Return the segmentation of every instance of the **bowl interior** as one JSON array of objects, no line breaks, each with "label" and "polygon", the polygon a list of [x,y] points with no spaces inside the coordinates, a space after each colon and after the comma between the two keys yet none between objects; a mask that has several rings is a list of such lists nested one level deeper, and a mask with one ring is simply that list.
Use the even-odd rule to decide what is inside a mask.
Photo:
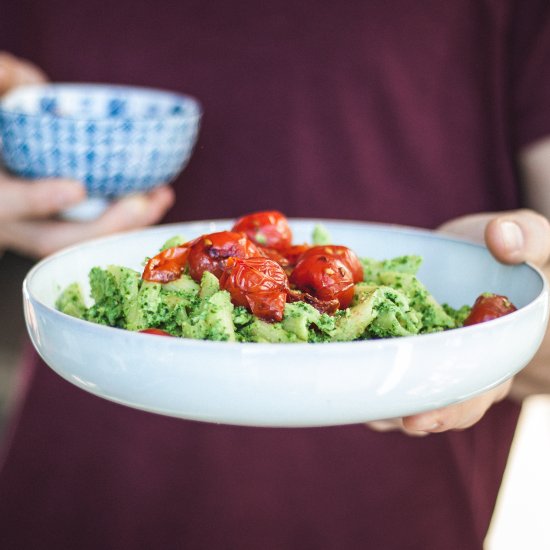
[{"label": "bowl interior", "polygon": [[[498,263],[483,246],[465,241],[425,231],[380,225],[326,220],[322,222],[332,235],[334,243],[349,246],[360,256],[383,259],[410,254],[420,255],[424,260],[417,276],[438,301],[457,307],[473,304],[477,296],[483,292],[492,292],[505,295],[519,308],[526,306],[540,295],[544,288],[544,281],[537,269],[525,264],[511,266]],[[188,240],[202,234],[230,228],[231,221],[218,221],[166,225],[141,231],[123,234],[94,241],[66,250],[42,262],[29,279],[28,283],[31,294],[45,305],[52,306],[61,289],[74,281],[78,281],[87,289],[87,278],[91,267],[113,264],[129,266],[141,272],[145,257],[154,255],[166,239],[179,234]],[[307,220],[291,220],[295,242],[311,242],[311,235],[315,222]]]},{"label": "bowl interior", "polygon": [[117,119],[137,119],[152,120],[169,117],[187,118],[200,116],[201,109],[197,100],[190,96],[166,91],[146,88],[93,84],[45,84],[19,87],[5,96],[0,105],[5,112],[17,113],[22,115],[90,120]]}]

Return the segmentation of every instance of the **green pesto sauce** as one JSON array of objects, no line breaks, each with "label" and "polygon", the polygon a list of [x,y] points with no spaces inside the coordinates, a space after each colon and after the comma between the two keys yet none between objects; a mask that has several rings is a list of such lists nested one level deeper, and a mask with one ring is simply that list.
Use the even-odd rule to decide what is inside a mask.
[{"label": "green pesto sauce", "polygon": [[[63,290],[56,302],[57,309],[69,315],[99,324],[136,331],[148,328],[158,328],[178,337],[219,341],[287,343],[320,343],[398,337],[435,332],[460,327],[470,311],[469,305],[455,310],[446,304],[439,304],[415,275],[422,262],[421,257],[410,255],[380,261],[366,258],[361,260],[364,268],[364,281],[355,285],[355,295],[350,307],[331,316],[321,313],[305,302],[286,303],[282,322],[269,323],[257,318],[243,307],[234,307],[228,292],[220,290],[218,278],[206,272],[199,285],[186,272],[177,280],[165,284],[143,281],[139,272],[122,266],[93,267],[89,273],[90,295],[87,300],[80,286],[74,282]],[[330,238],[322,228],[316,227],[315,241],[327,242]],[[179,235],[166,242],[162,249],[185,242]]]}]

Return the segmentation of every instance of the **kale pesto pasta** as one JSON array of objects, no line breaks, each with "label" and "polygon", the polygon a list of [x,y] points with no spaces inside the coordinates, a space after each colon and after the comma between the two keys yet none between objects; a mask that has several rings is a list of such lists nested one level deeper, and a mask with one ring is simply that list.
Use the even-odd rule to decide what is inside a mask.
[{"label": "kale pesto pasta", "polygon": [[[303,343],[320,343],[409,336],[457,328],[469,323],[473,310],[466,305],[457,310],[438,302],[416,276],[422,260],[419,256],[410,255],[382,260],[358,257],[347,247],[330,243],[330,237],[321,225],[315,228],[311,244],[292,244],[290,228],[282,214],[270,210],[241,217],[230,230],[203,235],[189,242],[177,235],[166,242],[155,256],[146,259],[143,272],[116,265],[92,268],[89,277],[92,304],[88,306],[82,288],[76,283],[69,285],[57,299],[56,307],[64,313],[96,323],[133,331],[140,331],[186,338],[236,342]],[[497,313],[489,312],[487,320],[512,311],[513,306],[503,297],[485,294],[485,299]],[[485,302],[483,315],[489,310]]]}]

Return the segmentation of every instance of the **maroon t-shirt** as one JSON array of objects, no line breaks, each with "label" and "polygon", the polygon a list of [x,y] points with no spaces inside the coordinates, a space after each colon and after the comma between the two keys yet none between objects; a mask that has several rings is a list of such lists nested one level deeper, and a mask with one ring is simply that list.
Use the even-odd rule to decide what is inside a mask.
[{"label": "maroon t-shirt", "polygon": [[[549,7],[547,0],[437,0],[380,2],[311,0],[155,2],[60,0],[44,2],[4,1],[0,18],[0,46],[36,62],[55,80],[109,82],[155,86],[187,92],[199,98],[205,108],[201,133],[192,161],[175,184],[179,200],[168,221],[235,216],[258,209],[279,209],[290,216],[349,218],[433,227],[453,217],[478,211],[512,209],[522,204],[514,162],[517,149],[550,132],[550,44]],[[361,425],[310,429],[259,429],[211,425],[156,416],[103,401],[69,385],[34,358],[28,365],[31,376],[0,478],[0,548],[132,549],[136,548],[273,549],[481,549],[517,420],[518,407],[507,401],[496,406],[473,429],[416,439],[397,433],[376,433]]]}]

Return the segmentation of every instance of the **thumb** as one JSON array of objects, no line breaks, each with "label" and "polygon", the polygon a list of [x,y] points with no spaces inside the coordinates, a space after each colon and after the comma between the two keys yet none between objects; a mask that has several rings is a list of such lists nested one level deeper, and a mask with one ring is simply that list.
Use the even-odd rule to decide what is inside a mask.
[{"label": "thumb", "polygon": [[548,260],[550,256],[550,224],[547,218],[531,210],[517,210],[504,213],[495,217],[488,222],[485,229],[485,239],[488,247],[496,258],[501,262],[511,264],[527,261],[542,267]]}]

